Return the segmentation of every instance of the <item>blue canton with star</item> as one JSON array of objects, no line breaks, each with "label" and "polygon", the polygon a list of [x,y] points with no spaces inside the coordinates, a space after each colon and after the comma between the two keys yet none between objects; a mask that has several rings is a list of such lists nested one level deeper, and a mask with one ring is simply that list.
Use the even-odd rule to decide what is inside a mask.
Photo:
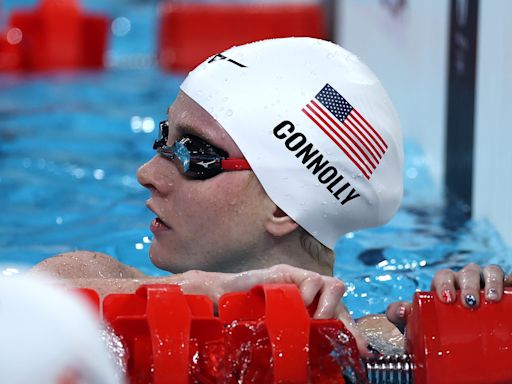
[{"label": "blue canton with star", "polygon": [[322,89],[315,97],[324,107],[328,110],[339,120],[343,122],[351,112],[353,108],[333,87],[328,84],[326,84]]}]

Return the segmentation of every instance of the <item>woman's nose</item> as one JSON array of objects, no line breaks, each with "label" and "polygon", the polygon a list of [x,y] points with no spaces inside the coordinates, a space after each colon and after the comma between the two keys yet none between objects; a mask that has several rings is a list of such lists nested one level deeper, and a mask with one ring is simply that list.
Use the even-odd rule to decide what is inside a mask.
[{"label": "woman's nose", "polygon": [[156,192],[163,195],[171,191],[175,174],[177,171],[175,166],[167,160],[157,155],[138,169],[137,174],[137,179],[140,184],[152,192]]}]

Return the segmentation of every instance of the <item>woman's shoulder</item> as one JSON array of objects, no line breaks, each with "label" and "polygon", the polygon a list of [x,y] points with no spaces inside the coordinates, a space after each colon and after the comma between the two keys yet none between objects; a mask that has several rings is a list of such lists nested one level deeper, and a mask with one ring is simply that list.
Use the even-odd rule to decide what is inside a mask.
[{"label": "woman's shoulder", "polygon": [[122,263],[110,256],[104,253],[88,251],[74,251],[47,258],[34,266],[30,271],[32,273],[42,273],[58,279],[63,279],[84,278],[88,279],[105,278],[142,278],[146,276],[143,273],[132,267]]}]

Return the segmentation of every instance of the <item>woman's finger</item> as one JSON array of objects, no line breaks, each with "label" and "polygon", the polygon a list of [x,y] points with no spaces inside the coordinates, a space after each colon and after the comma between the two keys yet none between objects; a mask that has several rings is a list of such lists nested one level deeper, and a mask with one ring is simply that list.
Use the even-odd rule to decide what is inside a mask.
[{"label": "woman's finger", "polygon": [[313,274],[306,278],[300,283],[299,288],[302,298],[306,306],[311,305],[318,294],[321,290],[324,283],[321,275],[317,274]]},{"label": "woman's finger", "polygon": [[487,300],[493,302],[497,302],[501,300],[504,286],[504,273],[501,267],[494,265],[489,265],[484,268],[482,272],[484,283],[484,288],[485,296]]},{"label": "woman's finger", "polygon": [[460,288],[461,294],[461,301],[463,305],[467,308],[475,308],[479,306],[480,296],[481,268],[477,265],[473,263],[470,263],[457,273],[457,281]]},{"label": "woman's finger", "polygon": [[504,278],[504,286],[507,287],[512,287],[512,273],[509,274],[509,275]]},{"label": "woman's finger", "polygon": [[391,322],[403,333],[407,324],[407,319],[410,313],[412,307],[410,303],[403,301],[398,302],[394,302],[389,305],[386,310],[386,315],[387,319]]},{"label": "woman's finger", "polygon": [[343,303],[340,301],[336,307],[335,312],[335,318],[341,321],[354,337],[359,351],[362,357],[371,357],[373,354],[368,347],[368,340],[359,329],[356,324],[356,323]]},{"label": "woman's finger", "polygon": [[443,269],[436,272],[431,284],[431,290],[435,292],[440,300],[444,302],[449,304],[455,302],[456,296],[456,276],[454,271],[447,269]]},{"label": "woman's finger", "polygon": [[231,275],[231,276],[223,286],[223,292],[242,291],[247,290],[258,284],[285,283],[295,284],[299,289],[305,305],[308,306],[313,303],[316,297],[319,296],[319,302],[315,313],[315,317],[320,318],[334,318],[336,305],[340,302],[345,290],[343,282],[333,277],[323,276],[318,273],[287,265],[276,265],[266,269],[249,271]]},{"label": "woman's finger", "polygon": [[323,281],[323,285],[321,288],[320,295],[317,307],[315,312],[313,318],[320,319],[324,319],[335,318],[336,314],[336,310],[345,292],[345,287],[342,281],[335,278],[329,277],[322,277]]}]

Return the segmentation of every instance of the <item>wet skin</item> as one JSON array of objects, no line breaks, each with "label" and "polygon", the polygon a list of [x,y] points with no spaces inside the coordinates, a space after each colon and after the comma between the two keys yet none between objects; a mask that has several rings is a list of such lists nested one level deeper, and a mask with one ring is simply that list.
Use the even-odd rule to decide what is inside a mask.
[{"label": "wet skin", "polygon": [[[300,228],[271,201],[251,171],[226,172],[206,180],[191,180],[181,173],[174,162],[157,155],[139,169],[137,175],[139,182],[149,190],[151,195],[146,205],[157,215],[150,226],[154,236],[150,251],[150,259],[159,268],[179,274],[161,278],[152,278],[105,255],[81,251],[50,258],[35,266],[33,271],[42,271],[64,279],[76,286],[96,288],[103,295],[113,292],[131,292],[143,283],[162,283],[179,284],[186,293],[208,294],[215,302],[224,292],[248,289],[255,284],[279,282],[296,283],[300,288],[304,301],[309,304],[317,294],[321,297],[315,317],[320,318],[336,317],[352,325],[352,320],[341,303],[344,287],[341,281],[331,277],[333,269],[321,267],[300,247],[299,232]],[[230,157],[243,158],[242,154],[227,132],[200,106],[181,92],[167,113],[170,126],[168,146],[186,134],[192,134],[229,153]],[[488,298],[499,301],[503,290],[503,272],[497,265],[481,269],[473,263],[459,272],[442,270],[433,278],[432,289],[448,304],[458,288],[464,295],[476,295],[480,288],[480,275]],[[360,323],[369,340],[377,333],[389,340],[393,348],[401,346],[400,336],[383,315],[368,317]],[[403,302],[391,304],[387,312],[388,319],[401,328],[405,326],[410,304]],[[361,350],[366,353],[366,340],[359,334],[358,343]],[[296,269],[278,264],[295,265],[303,270]],[[352,332],[358,334],[356,328],[351,325]]]},{"label": "wet skin", "polygon": [[[285,263],[327,274],[332,274],[332,270],[321,269],[317,264],[309,260],[299,246],[292,250],[289,244],[283,244],[283,237],[299,227],[283,214],[279,214],[279,210],[267,195],[251,171],[224,172],[207,180],[194,180],[181,173],[178,164],[161,156],[157,155],[139,169],[137,175],[139,182],[152,193],[147,205],[157,216],[150,227],[154,235],[150,250],[150,258],[155,265],[162,269],[176,273],[194,269],[213,271],[233,272],[265,267],[281,263]],[[192,134],[227,152],[230,157],[243,158],[241,151],[219,123],[194,101],[181,92],[168,111],[168,119],[170,128],[168,146],[186,134]]]}]

